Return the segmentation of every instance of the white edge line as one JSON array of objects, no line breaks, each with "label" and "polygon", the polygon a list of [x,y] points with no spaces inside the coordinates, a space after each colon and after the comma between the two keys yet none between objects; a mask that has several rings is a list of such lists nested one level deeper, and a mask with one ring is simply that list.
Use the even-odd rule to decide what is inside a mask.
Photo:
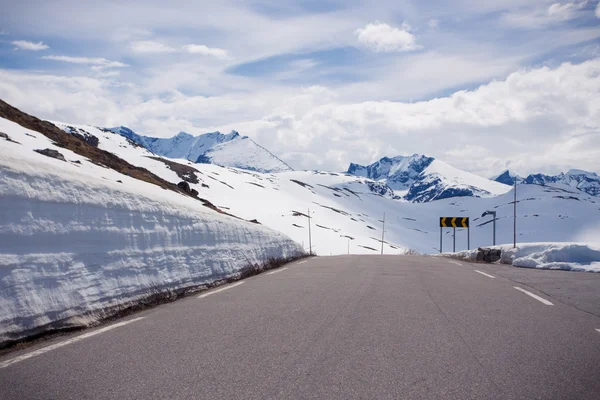
[{"label": "white edge line", "polygon": [[597,330],[600,334],[600,329],[596,329],[596,332]]},{"label": "white edge line", "polygon": [[227,290],[240,285],[244,283],[242,280],[241,282],[235,283],[219,289],[213,290],[209,292],[200,295],[196,298],[203,298],[213,294]]},{"label": "white edge line", "polygon": [[448,262],[449,262],[456,265],[460,266],[464,266],[460,263],[452,260],[448,260]]},{"label": "white edge line", "polygon": [[284,268],[280,268],[273,271],[268,272],[267,275],[271,275],[288,269],[288,267],[282,267]]},{"label": "white edge line", "polygon": [[495,276],[488,274],[484,272],[477,270],[473,270],[476,272],[483,275],[488,277],[491,278],[495,278]]},{"label": "white edge line", "polygon": [[301,261],[296,264],[300,265],[298,264],[303,264],[307,262],[307,260],[303,260],[305,261]]},{"label": "white edge line", "polygon": [[517,290],[522,292],[539,301],[546,305],[548,305],[552,306],[554,304],[549,301],[541,297],[534,294],[519,287],[513,287]]},{"label": "white edge line", "polygon": [[131,320],[121,322],[89,332],[62,342],[57,343],[31,352],[0,363],[0,369],[25,360],[51,351],[65,346],[82,340],[105,332],[143,319],[146,317],[139,317]]}]

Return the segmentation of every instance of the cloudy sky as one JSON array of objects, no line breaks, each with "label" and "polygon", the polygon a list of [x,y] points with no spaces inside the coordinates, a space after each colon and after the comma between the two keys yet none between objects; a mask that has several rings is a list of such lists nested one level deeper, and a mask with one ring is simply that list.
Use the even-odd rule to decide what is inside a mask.
[{"label": "cloudy sky", "polygon": [[597,0],[582,1],[532,0],[382,0],[310,0],[168,1],[4,0],[0,17],[0,98],[28,112],[45,119],[104,126],[125,125],[145,135],[170,137],[182,130],[193,134],[234,129],[263,145],[297,169],[345,170],[350,162],[369,163],[382,157],[418,153],[435,157],[487,177],[509,167],[521,174],[536,172],[556,173],[572,168],[600,171],[600,7]]}]

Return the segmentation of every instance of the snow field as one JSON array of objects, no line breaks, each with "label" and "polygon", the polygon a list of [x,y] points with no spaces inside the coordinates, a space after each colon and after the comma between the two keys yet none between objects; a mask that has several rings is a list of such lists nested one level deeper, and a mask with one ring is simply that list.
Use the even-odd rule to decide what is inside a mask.
[{"label": "snow field", "polygon": [[[295,171],[267,174],[208,164],[196,164],[184,159],[167,159],[194,168],[199,182],[190,186],[198,191],[200,195],[224,210],[247,220],[256,219],[261,223],[287,235],[308,250],[308,220],[304,214],[311,210],[311,226],[313,249],[318,255],[355,254],[379,254],[383,213],[386,215],[384,254],[403,254],[410,249],[426,254],[439,252],[439,216],[467,216],[471,218],[470,242],[472,247],[492,245],[492,224],[480,225],[490,219],[480,217],[485,210],[497,210],[497,242],[504,243],[512,241],[512,208],[513,194],[512,187],[482,179],[481,185],[499,196],[485,198],[457,197],[420,204],[392,199],[392,193],[376,194],[368,185],[381,185],[363,177],[325,171]],[[600,200],[566,185],[554,188],[535,185],[518,185],[518,242],[581,242],[580,235],[600,220]],[[142,147],[133,146],[122,136],[87,126],[77,126],[100,138],[99,147],[114,153],[132,164],[144,167],[167,181],[177,183],[182,179],[162,162],[149,158],[154,155]],[[443,184],[454,188],[472,184],[472,176],[436,160],[431,165],[432,171],[447,177],[458,176]],[[467,231],[457,229],[456,250],[467,249]],[[443,229],[443,250],[452,250],[452,229]]]}]

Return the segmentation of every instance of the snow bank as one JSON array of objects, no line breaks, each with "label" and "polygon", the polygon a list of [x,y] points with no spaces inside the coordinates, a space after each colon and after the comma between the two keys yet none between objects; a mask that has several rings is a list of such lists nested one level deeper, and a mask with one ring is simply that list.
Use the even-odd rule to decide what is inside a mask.
[{"label": "snow bank", "polygon": [[[0,119],[0,128],[19,144],[1,139],[0,148],[0,343],[21,338],[49,328],[87,324],[102,316],[103,311],[135,300],[152,290],[164,288],[178,289],[210,282],[233,275],[249,263],[260,263],[270,258],[298,256],[302,251],[301,247],[286,236],[263,226],[219,214],[203,206],[199,201],[132,178],[94,164],[72,152],[52,145],[44,136]],[[51,148],[60,151],[68,162],[47,157],[34,152],[33,148]]]},{"label": "snow bank", "polygon": [[[573,271],[600,272],[600,247],[589,244],[577,243],[529,243],[525,244],[519,244],[516,249],[509,245],[495,246],[491,247],[502,250],[500,263],[512,265],[516,267],[544,269],[551,269]],[[455,257],[470,261],[476,261],[477,250],[462,251],[455,253],[446,253],[442,256]]]}]

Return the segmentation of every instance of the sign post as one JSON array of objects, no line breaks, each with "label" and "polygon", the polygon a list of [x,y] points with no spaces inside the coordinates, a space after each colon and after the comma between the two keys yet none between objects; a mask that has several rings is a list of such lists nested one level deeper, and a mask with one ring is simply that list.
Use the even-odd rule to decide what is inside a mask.
[{"label": "sign post", "polygon": [[456,252],[456,228],[467,228],[467,246],[470,250],[470,238],[469,221],[469,217],[440,217],[440,253],[442,253],[443,241],[443,228],[453,228],[453,252]]}]

